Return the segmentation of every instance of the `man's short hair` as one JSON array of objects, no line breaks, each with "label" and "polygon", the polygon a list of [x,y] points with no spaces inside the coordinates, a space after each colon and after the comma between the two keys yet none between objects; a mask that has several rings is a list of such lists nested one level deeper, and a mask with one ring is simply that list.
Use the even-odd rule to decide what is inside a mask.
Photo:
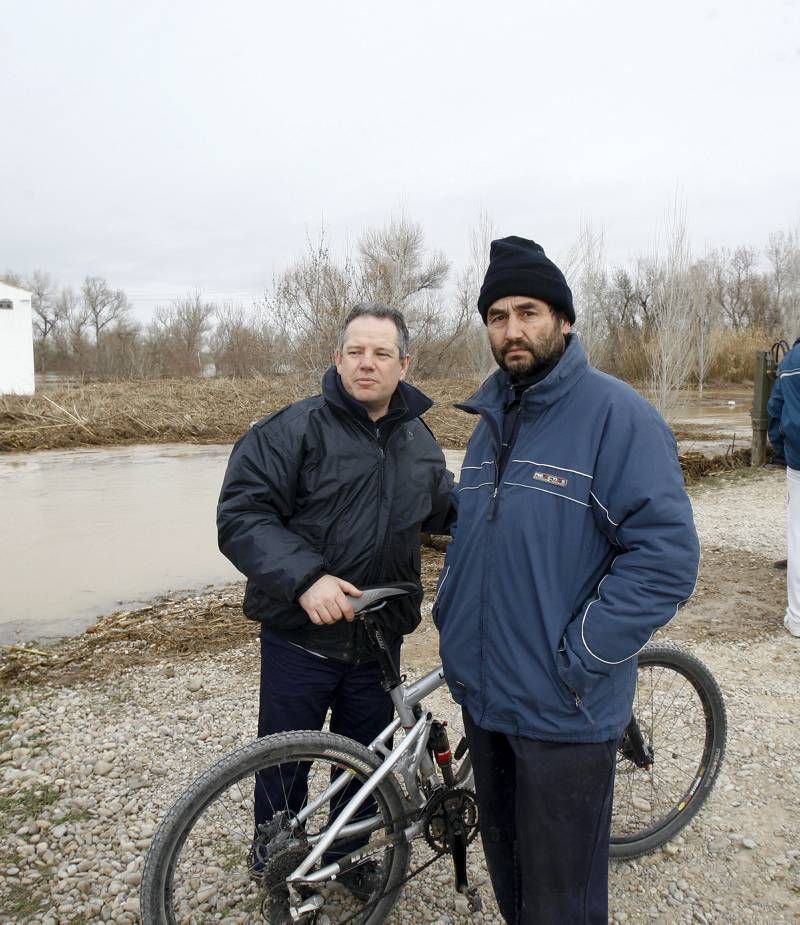
[{"label": "man's short hair", "polygon": [[403,315],[399,310],[378,302],[365,302],[354,305],[346,317],[340,330],[336,348],[339,353],[344,349],[346,330],[350,323],[360,317],[371,317],[390,320],[395,324],[398,333],[397,342],[401,360],[409,355],[409,349],[410,335]]}]

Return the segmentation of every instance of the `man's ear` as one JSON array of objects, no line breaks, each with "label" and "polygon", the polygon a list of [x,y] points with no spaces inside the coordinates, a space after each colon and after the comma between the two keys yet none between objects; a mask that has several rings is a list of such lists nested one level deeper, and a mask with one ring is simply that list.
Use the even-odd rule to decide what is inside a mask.
[{"label": "man's ear", "polygon": [[572,325],[567,319],[563,318],[561,324],[561,333],[565,335],[570,333]]},{"label": "man's ear", "polygon": [[341,373],[340,365],[341,367],[342,356],[341,352],[337,349],[334,353],[334,363],[337,369],[337,372]]},{"label": "man's ear", "polygon": [[400,379],[403,380],[407,373],[411,361],[411,357],[412,356],[408,355],[401,360],[401,368]]}]

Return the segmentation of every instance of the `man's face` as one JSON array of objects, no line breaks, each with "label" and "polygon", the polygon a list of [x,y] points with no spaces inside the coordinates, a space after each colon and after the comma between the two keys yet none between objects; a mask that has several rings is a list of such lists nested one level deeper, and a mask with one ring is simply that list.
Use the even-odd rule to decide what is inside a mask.
[{"label": "man's face", "polygon": [[354,320],[348,325],[342,350],[336,352],[335,360],[337,370],[348,393],[366,406],[370,418],[377,420],[387,412],[390,400],[400,380],[405,377],[409,363],[409,356],[401,359],[398,344],[398,330],[392,319],[363,316]]},{"label": "man's face", "polygon": [[491,348],[498,365],[509,373],[512,381],[524,379],[537,369],[557,359],[565,350],[565,336],[571,329],[570,323],[556,314],[544,301],[524,296],[509,296],[498,300],[489,307],[487,314],[487,329]]}]

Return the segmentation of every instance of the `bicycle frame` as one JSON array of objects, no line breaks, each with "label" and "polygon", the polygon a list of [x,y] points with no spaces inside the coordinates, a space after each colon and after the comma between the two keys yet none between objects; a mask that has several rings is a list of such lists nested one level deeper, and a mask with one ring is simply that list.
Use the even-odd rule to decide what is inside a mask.
[{"label": "bicycle frame", "polygon": [[[426,802],[418,783],[419,772],[432,785],[438,782],[436,767],[426,747],[429,739],[433,715],[420,709],[423,698],[444,684],[444,674],[441,665],[411,684],[401,683],[391,689],[390,693],[397,716],[368,746],[368,750],[382,756],[382,765],[372,773],[322,836],[318,837],[311,852],[286,880],[288,884],[315,883],[337,875],[341,869],[340,864],[335,862],[311,872],[333,842],[340,836],[346,837],[368,831],[375,826],[375,817],[348,826],[348,822],[386,777],[396,770],[402,775],[412,804],[420,808]],[[348,785],[349,781],[344,774],[340,776],[298,813],[293,823],[293,828],[300,827],[309,816]],[[387,743],[402,725],[405,735],[399,745],[390,750]],[[414,823],[402,833],[410,841],[421,832],[420,823]]]}]

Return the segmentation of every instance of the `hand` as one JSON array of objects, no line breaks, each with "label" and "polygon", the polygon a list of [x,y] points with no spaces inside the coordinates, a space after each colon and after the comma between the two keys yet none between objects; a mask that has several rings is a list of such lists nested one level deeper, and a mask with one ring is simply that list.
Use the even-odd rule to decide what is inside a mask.
[{"label": "hand", "polygon": [[317,625],[332,624],[343,618],[350,622],[354,620],[355,616],[351,605],[346,596],[360,597],[363,593],[358,588],[346,581],[331,575],[323,575],[298,598],[298,602],[313,623]]}]

